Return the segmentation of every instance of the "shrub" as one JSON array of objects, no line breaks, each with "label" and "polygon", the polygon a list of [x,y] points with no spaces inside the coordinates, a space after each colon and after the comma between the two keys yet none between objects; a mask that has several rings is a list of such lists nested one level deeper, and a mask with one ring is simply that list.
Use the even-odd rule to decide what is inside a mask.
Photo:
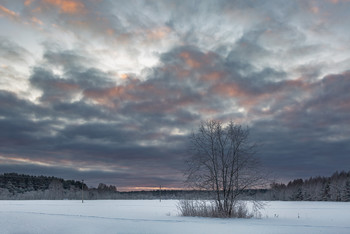
[{"label": "shrub", "polygon": [[228,218],[252,218],[254,215],[250,213],[245,202],[238,202],[234,205],[233,210],[233,211],[230,217],[228,217],[226,213],[217,209],[217,205],[213,201],[191,200],[180,200],[177,205],[178,210],[180,211],[180,215],[185,216],[205,217]]}]

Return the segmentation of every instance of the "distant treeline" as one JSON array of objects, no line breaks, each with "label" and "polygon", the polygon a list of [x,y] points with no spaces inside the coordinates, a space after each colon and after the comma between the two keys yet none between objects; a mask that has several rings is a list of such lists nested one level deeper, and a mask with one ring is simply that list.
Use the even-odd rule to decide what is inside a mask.
[{"label": "distant treeline", "polygon": [[[1,175],[0,176],[0,199],[5,200],[9,199],[16,200],[36,200],[45,199],[50,200],[73,199],[82,199],[82,196],[85,200],[106,199],[211,199],[214,193],[211,191],[185,190],[162,190],[142,191],[118,192],[116,187],[112,185],[108,185],[100,183],[97,188],[88,188],[87,185],[80,181],[70,180],[65,180],[60,178],[43,176],[35,176],[12,173],[6,173]],[[254,196],[260,197],[262,193],[265,194],[269,190],[263,189],[261,190],[246,190],[245,194],[247,198]]]},{"label": "distant treeline", "polygon": [[304,201],[350,201],[350,172],[343,172],[336,172],[330,177],[312,177],[306,180],[300,179],[296,179],[288,183],[287,185],[283,184],[274,183],[271,185],[270,196],[270,200],[281,200]]},{"label": "distant treeline", "polygon": [[[97,188],[88,188],[87,185],[80,181],[66,180],[54,177],[25,175],[14,173],[5,173],[0,176],[0,199],[27,200],[34,200],[45,199],[50,200],[73,199],[82,199],[82,195],[85,200],[106,199],[210,199],[214,196],[212,191],[185,190],[162,190],[144,191],[118,192],[116,186],[100,183]],[[272,183],[270,189],[250,189],[245,191],[244,199],[297,201],[350,201],[350,171],[348,172],[336,172],[330,177],[320,177],[310,178],[306,180],[300,179],[296,179],[286,184],[276,183]]]},{"label": "distant treeline", "polygon": [[52,200],[59,199],[82,199],[83,196],[86,199],[112,199],[116,198],[117,191],[116,187],[111,185],[99,184],[98,188],[88,188],[86,184],[79,181],[71,180],[65,180],[60,178],[44,176],[36,176],[13,173],[6,173],[1,175],[0,176],[0,199],[29,199],[27,200],[46,199]]},{"label": "distant treeline", "polygon": [[[31,191],[45,190],[50,189],[53,185],[57,184],[61,184],[63,189],[67,190],[72,189],[78,188],[82,188],[82,182],[78,181],[70,180],[64,180],[60,178],[43,176],[35,176],[13,173],[6,173],[0,176],[0,188],[4,188],[8,189],[10,193],[21,193]],[[87,187],[84,183],[83,187]]]}]

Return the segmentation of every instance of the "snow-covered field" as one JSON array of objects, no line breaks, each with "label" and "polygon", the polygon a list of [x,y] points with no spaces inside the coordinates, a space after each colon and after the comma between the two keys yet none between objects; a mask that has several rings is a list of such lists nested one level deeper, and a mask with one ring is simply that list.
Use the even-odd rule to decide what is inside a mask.
[{"label": "snow-covered field", "polygon": [[66,233],[100,233],[104,234],[113,233],[251,233],[305,233],[309,234],[316,233],[350,233],[350,203],[332,202],[268,202],[261,212],[261,218],[245,219],[228,219],[185,217],[179,216],[176,207],[177,201],[167,200],[160,202],[156,200],[101,200],[97,201],[85,201],[82,205],[81,201],[0,201],[0,234],[6,234],[55,233],[59,234]]}]

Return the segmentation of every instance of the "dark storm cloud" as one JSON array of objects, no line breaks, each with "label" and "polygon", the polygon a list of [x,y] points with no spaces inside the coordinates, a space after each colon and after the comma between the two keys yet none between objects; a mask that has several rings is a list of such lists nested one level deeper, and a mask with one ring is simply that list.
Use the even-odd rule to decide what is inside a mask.
[{"label": "dark storm cloud", "polygon": [[[41,149],[43,144],[49,142],[43,142],[41,141],[52,134],[50,133],[56,129],[51,125],[55,123],[47,110],[28,101],[18,98],[15,94],[4,91],[0,91],[1,102],[0,117],[1,115],[0,125],[2,130],[1,133],[1,143],[2,154],[13,155],[29,155],[34,156],[36,151]],[[46,117],[45,119],[41,119],[42,117]]]},{"label": "dark storm cloud", "polygon": [[[152,168],[156,167],[159,174],[173,174],[182,167],[182,150],[175,148],[183,144],[183,137],[170,134],[172,128],[193,121],[194,115],[184,109],[196,101],[196,96],[201,97],[195,92],[191,92],[191,86],[182,88],[176,82],[166,83],[164,74],[145,81],[136,80],[128,82],[120,87],[115,85],[109,88],[105,86],[113,84],[107,79],[99,79],[107,74],[97,71],[92,73],[93,69],[76,63],[70,63],[69,59],[77,59],[63,51],[62,55],[57,53],[53,56],[45,56],[47,62],[45,67],[34,67],[30,80],[31,84],[42,91],[40,100],[43,105],[24,100],[11,93],[3,92],[1,99],[4,103],[1,114],[3,118],[0,123],[3,130],[2,153],[8,156],[15,154],[20,158],[27,158],[34,163],[38,162],[49,163],[55,160],[59,162],[69,161],[71,165],[81,164],[85,165],[104,162],[111,165],[115,164],[133,171],[139,171],[132,176],[140,178],[152,178]],[[122,106],[119,110],[100,102],[91,103],[88,93],[95,92],[92,96],[98,101],[107,98],[113,102],[120,102]],[[63,75],[55,75],[50,68],[53,57],[59,66],[63,60]],[[81,101],[72,102],[73,95],[80,92],[86,94]],[[120,89],[125,90],[123,93],[107,92]],[[112,95],[120,95],[115,100]],[[86,112],[77,112],[84,109]],[[150,76],[156,74],[152,72]]]},{"label": "dark storm cloud", "polygon": [[[266,67],[262,70],[244,74],[236,67],[253,65],[236,62],[233,56],[242,56],[234,50],[226,57],[191,46],[177,47],[162,55],[160,65],[145,72],[147,79],[132,78],[118,85],[106,73],[82,63],[75,51],[47,52],[44,56],[47,65],[33,68],[30,80],[32,85],[43,92],[40,99],[44,106],[25,101],[8,92],[2,92],[2,99],[7,106],[3,106],[1,114],[5,117],[0,123],[4,125],[2,151],[8,155],[15,154],[44,162],[69,160],[69,165],[81,164],[86,167],[90,164],[117,165],[111,169],[118,171],[118,167],[124,167],[133,171],[132,176],[125,172],[118,172],[120,180],[127,180],[128,176],[141,179],[146,183],[154,183],[152,168],[158,168],[158,172],[176,174],[181,170],[186,149],[186,135],[200,119],[204,119],[210,108],[217,116],[226,116],[231,119],[242,118],[241,113],[219,114],[227,108],[223,103],[234,105],[238,103],[250,113],[268,116],[271,120],[254,122],[255,139],[265,144],[263,159],[273,168],[284,168],[288,165],[276,159],[282,155],[289,165],[294,160],[310,155],[301,168],[297,162],[290,170],[308,170],[320,149],[324,158],[318,166],[329,161],[325,145],[328,140],[322,137],[330,128],[318,130],[315,124],[319,120],[325,123],[334,122],[334,119],[322,119],[324,115],[320,115],[321,107],[342,108],[338,110],[347,113],[347,96],[339,97],[338,93],[343,93],[349,78],[348,73],[327,76],[319,81],[273,81],[285,76],[285,72]],[[311,97],[300,102],[290,97],[297,93]],[[61,75],[56,75],[50,69],[51,65],[60,66],[63,70]],[[185,131],[185,135],[172,135],[174,128]],[[72,102],[75,94],[82,94],[82,99]],[[293,173],[286,170],[276,170],[288,176]],[[331,146],[338,147],[341,143],[329,142]],[[337,119],[339,126],[347,120],[345,115],[342,123]],[[269,104],[269,111],[260,109]],[[299,147],[306,142],[309,147]],[[16,118],[9,118],[19,112]],[[21,145],[15,150],[9,148]],[[344,159],[342,154],[336,157]],[[345,82],[331,82],[335,80]],[[320,148],[318,144],[325,146]]]},{"label": "dark storm cloud", "polygon": [[[148,184],[155,180],[155,174],[152,168],[157,168],[158,177],[161,179],[162,175],[173,174],[182,162],[176,162],[179,158],[179,154],[175,155],[165,149],[161,149],[155,146],[140,146],[136,142],[143,137],[148,137],[148,133],[144,133],[128,132],[123,129],[123,125],[84,124],[78,125],[71,125],[65,126],[61,121],[35,121],[28,119],[28,116],[23,116],[16,119],[5,118],[0,121],[1,131],[1,142],[2,156],[7,156],[11,161],[3,160],[1,167],[3,172],[15,167],[23,173],[28,171],[39,173],[63,175],[66,179],[69,177],[79,179],[82,175],[90,184],[98,182],[95,180],[88,181],[88,180],[97,176],[105,176],[112,173],[115,179],[110,183],[116,183],[120,186],[137,186],[142,181]],[[1,113],[3,117],[12,115],[14,113]],[[62,130],[54,128],[58,124],[65,128]],[[25,167],[18,166],[19,161],[20,163],[27,162]],[[46,117],[56,118],[48,112]],[[22,112],[26,111],[23,104],[20,108]],[[91,165],[99,165],[97,169],[91,168]],[[11,104],[18,104],[22,101],[18,100],[15,102]],[[48,164],[51,166],[40,166],[40,164]],[[52,131],[56,131],[54,135],[49,134]],[[132,177],[134,182],[128,181]],[[175,139],[170,139],[173,143]]]},{"label": "dark storm cloud", "polygon": [[[14,169],[58,175],[63,174],[76,179],[83,177],[94,183],[103,182],[103,178],[118,186],[158,185],[181,186],[181,171],[186,153],[187,135],[204,119],[232,120],[252,126],[251,137],[262,145],[259,153],[266,167],[276,172],[277,176],[289,179],[299,176],[309,176],[327,173],[331,174],[335,170],[347,170],[349,146],[349,90],[350,78],[346,59],[331,50],[339,52],[347,49],[329,41],[340,28],[334,16],[337,7],[332,2],[276,1],[207,1],[203,2],[191,1],[174,2],[170,1],[61,1],[35,0],[25,5],[9,1],[5,4],[8,9],[15,9],[14,5],[23,7],[16,12],[16,21],[35,22],[48,34],[56,30],[67,36],[67,42],[73,34],[76,41],[70,47],[47,42],[43,43],[44,53],[31,65],[28,86],[38,92],[29,100],[22,94],[4,90],[0,90],[0,152],[1,168],[8,170]],[[112,55],[113,60],[123,60],[130,56],[138,67],[140,54],[146,54],[146,63],[152,63],[147,56],[157,57],[157,61],[152,66],[144,65],[143,70],[132,74],[118,67],[110,72],[104,64],[111,61],[101,59],[100,42],[107,43],[101,50]],[[10,61],[26,61],[30,55],[27,50],[5,38],[0,38],[0,55]],[[346,41],[346,37],[337,37],[335,42]],[[9,81],[9,72],[0,71]],[[339,14],[346,18],[345,10],[341,10]],[[27,169],[20,163],[26,163]]]},{"label": "dark storm cloud", "polygon": [[[147,82],[135,81],[135,90],[129,89],[131,100],[129,100],[127,95],[118,99],[125,107],[119,111],[99,103],[91,103],[87,97],[79,101],[72,102],[73,95],[80,93],[96,91],[97,99],[103,98],[104,91],[109,86],[117,88],[110,79],[101,79],[108,75],[93,68],[85,67],[77,62],[77,57],[63,50],[61,58],[59,53],[49,55],[45,54],[46,66],[34,67],[30,80],[31,84],[42,91],[40,100],[43,105],[24,100],[9,92],[2,92],[1,100],[3,101],[1,112],[2,119],[0,123],[3,127],[3,143],[1,147],[3,154],[9,156],[15,154],[20,158],[27,158],[35,163],[40,162],[45,163],[71,161],[67,166],[72,166],[78,164],[86,167],[90,164],[115,164],[143,174],[135,173],[132,177],[136,178],[153,181],[152,168],[157,167],[160,174],[173,173],[182,166],[181,153],[175,147],[181,145],[183,137],[168,135],[172,127],[179,124],[164,113],[174,112],[172,105],[187,101],[181,99],[181,89],[171,91],[171,87],[163,87],[155,82]],[[50,68],[52,64],[63,66],[63,73],[56,76]],[[187,118],[193,118],[191,114],[180,110],[176,115],[183,121]],[[156,104],[162,104],[150,112],[150,116],[143,116],[144,112]],[[176,99],[167,107],[165,99],[169,94],[169,100]],[[172,142],[172,146],[163,144],[168,141]],[[123,176],[119,174],[118,178],[122,181]],[[70,62],[70,58],[74,59],[75,63]],[[157,144],[164,145],[160,149]],[[175,93],[180,97],[174,98]],[[159,131],[162,127],[167,129]],[[144,106],[144,111],[140,108]],[[159,179],[163,180],[159,174]]]},{"label": "dark storm cloud", "polygon": [[[280,113],[279,117],[285,121],[286,126],[310,128],[312,127],[329,129],[336,126],[341,126],[349,123],[348,120],[350,108],[349,107],[350,96],[346,90],[349,88],[349,79],[350,81],[349,71],[346,71],[341,74],[332,74],[325,76],[322,80],[318,80],[310,83],[305,82],[300,84],[300,88],[305,91],[306,96],[303,100],[295,101],[287,110]],[[340,129],[337,129],[341,135],[342,130]],[[342,131],[348,131],[345,127]]]},{"label": "dark storm cloud", "polygon": [[[324,136],[327,137],[328,131],[324,129],[320,129],[316,127],[312,127],[303,129],[299,128],[287,128],[281,123],[269,121],[256,122],[252,127],[251,134],[253,139],[260,144],[258,155],[262,160],[266,166],[278,180],[288,181],[292,178],[306,178],[317,175],[330,175],[335,171],[348,170],[348,166],[350,162],[348,156],[349,148],[348,140],[334,141],[320,140],[319,138]],[[337,162],[341,162],[339,165]]]},{"label": "dark storm cloud", "polygon": [[[348,154],[349,150],[349,137],[350,133],[348,128],[344,127],[349,125],[350,110],[349,105],[350,101],[348,92],[346,91],[349,87],[349,72],[345,72],[341,74],[326,75],[322,80],[315,81],[312,83],[305,83],[303,86],[306,90],[308,97],[302,100],[292,102],[288,104],[283,102],[279,104],[280,108],[276,108],[271,112],[276,114],[273,119],[255,122],[253,128],[256,135],[253,137],[259,142],[263,142],[261,154],[267,165],[273,168],[276,174],[283,175],[287,178],[291,177],[296,171],[300,177],[308,177],[314,174],[330,174],[336,170],[348,170],[349,160]],[[336,163],[341,161],[341,165]]]}]

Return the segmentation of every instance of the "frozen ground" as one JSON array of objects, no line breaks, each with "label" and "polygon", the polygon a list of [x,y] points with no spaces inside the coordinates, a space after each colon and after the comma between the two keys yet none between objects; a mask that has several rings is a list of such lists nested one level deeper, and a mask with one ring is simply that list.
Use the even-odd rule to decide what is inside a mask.
[{"label": "frozen ground", "polygon": [[262,215],[261,219],[225,219],[186,217],[179,216],[176,207],[177,201],[171,200],[160,202],[156,200],[102,200],[98,201],[85,201],[82,205],[81,201],[0,201],[0,233],[4,234],[59,233],[74,233],[78,234],[99,233],[105,234],[112,233],[237,233],[280,233],[305,233],[309,234],[316,233],[338,234],[343,233],[350,234],[350,203],[332,202],[268,202],[265,209],[261,211]]}]

